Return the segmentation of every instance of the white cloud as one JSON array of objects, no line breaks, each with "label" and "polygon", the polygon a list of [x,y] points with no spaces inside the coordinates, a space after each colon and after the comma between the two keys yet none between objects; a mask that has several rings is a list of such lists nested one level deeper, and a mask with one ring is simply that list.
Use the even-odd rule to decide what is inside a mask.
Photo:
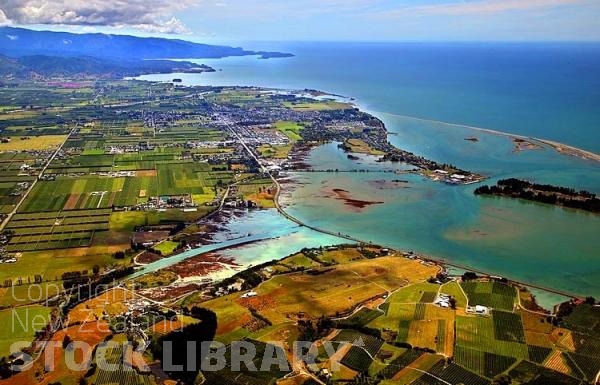
[{"label": "white cloud", "polygon": [[12,24],[11,22],[6,16],[2,9],[0,7],[0,26],[3,26]]},{"label": "white cloud", "polygon": [[189,33],[187,27],[178,19],[172,16],[177,12],[197,5],[197,0],[178,0],[174,2],[170,0],[29,0],[0,0],[0,24],[15,24],[26,25],[30,24],[80,26],[105,26],[121,28],[135,28],[149,32],[170,33]]},{"label": "white cloud", "polygon": [[174,17],[171,18],[171,19],[165,22],[160,23],[156,24],[147,24],[129,25],[131,27],[149,32],[162,33],[187,34],[191,33],[185,24],[180,20]]}]

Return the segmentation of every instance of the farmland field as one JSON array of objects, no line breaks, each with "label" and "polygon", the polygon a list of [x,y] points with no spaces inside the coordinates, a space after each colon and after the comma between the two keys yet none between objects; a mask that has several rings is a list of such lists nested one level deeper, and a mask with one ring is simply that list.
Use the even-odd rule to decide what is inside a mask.
[{"label": "farmland field", "polygon": [[292,141],[297,141],[302,139],[301,132],[304,127],[296,122],[279,121],[275,123],[276,129],[280,131],[285,135]]},{"label": "farmland field", "polygon": [[600,372],[600,357],[596,356],[592,356],[575,353],[566,353],[566,355],[573,363],[579,371],[581,371],[587,380],[588,381],[593,381]]},{"label": "farmland field", "polygon": [[543,347],[531,345],[528,345],[529,354],[530,360],[536,363],[541,364],[542,364],[552,351],[552,349],[547,347]]},{"label": "farmland field", "polygon": [[360,347],[368,352],[370,356],[374,356],[381,348],[383,341],[379,339],[372,336],[368,335],[352,330],[348,329],[344,329],[331,341],[343,342],[347,342],[351,343]]},{"label": "farmland field", "polygon": [[565,326],[576,331],[598,335],[600,334],[600,308],[585,304],[581,306],[578,306],[572,313],[565,318],[563,322]]},{"label": "farmland field", "polygon": [[[440,361],[429,370],[428,373],[440,378],[448,383],[455,384],[461,383],[467,385],[489,385],[490,381],[480,376],[465,369],[459,365],[453,363],[445,367],[444,362]],[[425,374],[412,384],[419,385],[433,385],[444,384],[433,377]]]},{"label": "farmland field", "polygon": [[[67,137],[67,135],[46,135],[42,136],[12,136],[10,142],[6,143],[0,143],[0,151],[24,151],[54,149],[58,148],[63,143]],[[21,139],[26,138],[28,139]]]},{"label": "farmland field", "polygon": [[51,309],[43,306],[30,306],[0,311],[0,324],[3,325],[0,335],[0,357],[8,356],[10,352],[10,347],[13,342],[22,341],[32,341],[36,331],[43,329],[48,322]]},{"label": "farmland field", "polygon": [[[435,272],[438,268],[425,266],[415,261],[401,260],[396,257],[382,257],[375,260],[362,260],[349,264],[337,265],[316,275],[307,275],[297,274],[282,276],[277,276],[257,287],[255,291],[259,294],[255,301],[269,306],[261,306],[260,313],[274,322],[286,320],[285,315],[302,311],[317,317],[324,314],[333,314],[337,311],[344,311],[358,303],[384,293],[386,289],[394,289],[403,284],[404,280],[417,281]],[[281,290],[280,286],[287,287],[295,287],[295,291]]]},{"label": "farmland field", "polygon": [[517,293],[515,288],[500,282],[461,282],[461,286],[467,295],[470,306],[480,305],[497,309],[511,311],[513,310],[515,301],[517,297]]},{"label": "farmland field", "polygon": [[132,205],[136,204],[140,189],[148,190],[148,195],[157,193],[151,188],[155,184],[152,177],[103,178],[95,177],[75,179],[71,178],[59,179],[52,181],[40,181],[36,185],[19,210],[19,213],[101,208],[108,208],[114,205],[119,206]]},{"label": "farmland field", "polygon": [[[224,369],[217,371],[205,371],[204,375],[209,384],[221,384],[225,385],[232,384],[238,384],[267,385],[275,382],[275,380],[280,378],[287,374],[287,371],[282,371],[276,363],[269,366],[270,362],[267,360],[262,361],[265,356],[265,351],[270,348],[269,357],[276,355],[278,357],[286,357],[281,347],[254,340],[246,340],[253,344],[256,350],[256,354],[252,360],[254,367],[261,370],[254,371],[248,370],[245,364],[240,365],[240,371],[234,371],[231,366],[231,359],[226,365]],[[228,345],[227,350],[226,357],[231,357],[231,347]]]},{"label": "farmland field", "polygon": [[495,339],[494,323],[492,319],[483,317],[461,316],[456,316],[456,345],[468,348],[496,354],[524,359],[528,359],[528,346],[522,343],[503,341]]},{"label": "farmland field", "polygon": [[133,384],[138,385],[152,385],[154,382],[149,375],[143,375],[134,370],[125,370],[123,366],[124,358],[123,360],[124,353],[122,348],[117,348],[107,349],[98,349],[98,351],[102,350],[104,357],[106,363],[112,365],[118,365],[119,370],[104,370],[101,366],[95,374],[95,384],[100,385],[109,385],[117,383]]},{"label": "farmland field", "polygon": [[435,291],[436,293],[439,288],[439,285],[433,284],[426,282],[421,282],[414,285],[405,287],[398,290],[392,294],[389,298],[387,302],[392,303],[414,303],[419,302],[425,292],[430,292]]},{"label": "farmland field", "polygon": [[341,325],[351,325],[354,327],[359,327],[364,326],[368,324],[379,317],[383,315],[383,313],[379,311],[366,308],[363,308],[349,318],[340,322]]},{"label": "farmland field", "polygon": [[217,183],[209,179],[211,173],[200,173],[194,170],[195,165],[182,163],[177,164],[161,165],[157,166],[158,178],[158,195],[196,194],[204,194],[204,187],[210,187]]},{"label": "farmland field", "polygon": [[493,310],[492,315],[495,337],[498,340],[507,341],[511,342],[512,341],[520,343],[525,343],[525,338],[522,321],[520,315],[515,313]]},{"label": "farmland field", "polygon": [[59,211],[36,213],[16,214],[8,224],[6,228],[11,230],[14,235],[6,248],[10,251],[29,251],[51,249],[57,249],[90,246],[95,234],[109,230],[109,210],[78,210],[76,211]]},{"label": "farmland field", "polygon": [[350,368],[359,372],[366,372],[371,364],[372,360],[365,350],[361,348],[353,345],[340,362],[344,365]]},{"label": "farmland field", "polygon": [[456,301],[456,306],[463,308],[467,306],[467,299],[464,294],[459,284],[455,281],[451,281],[441,286],[440,291],[442,293],[447,294],[453,297]]},{"label": "farmland field", "polygon": [[407,366],[411,365],[413,362],[423,355],[423,352],[413,349],[409,349],[393,360],[382,370],[377,375],[384,379],[389,379],[393,378],[395,374]]}]

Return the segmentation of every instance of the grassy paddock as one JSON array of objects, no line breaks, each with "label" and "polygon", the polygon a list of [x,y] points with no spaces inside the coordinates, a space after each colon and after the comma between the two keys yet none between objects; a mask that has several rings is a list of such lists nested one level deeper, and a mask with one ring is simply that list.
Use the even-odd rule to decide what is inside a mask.
[{"label": "grassy paddock", "polygon": [[0,324],[3,325],[0,329],[0,357],[7,356],[10,354],[10,346],[13,342],[20,341],[32,341],[36,331],[43,328],[49,321],[50,309],[42,306],[30,306],[0,311]]},{"label": "grassy paddock", "polygon": [[[66,139],[68,135],[47,135],[43,136],[14,136],[10,137],[11,141],[7,143],[0,143],[0,151],[23,151],[44,150],[58,148]],[[29,139],[21,139],[26,137]]]}]

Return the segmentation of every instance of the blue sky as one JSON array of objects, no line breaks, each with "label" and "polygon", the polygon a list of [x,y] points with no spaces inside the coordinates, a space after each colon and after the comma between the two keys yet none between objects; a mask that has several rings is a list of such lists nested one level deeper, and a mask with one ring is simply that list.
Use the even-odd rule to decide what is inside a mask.
[{"label": "blue sky", "polygon": [[402,41],[504,41],[561,40],[600,41],[600,0],[338,0],[298,0],[292,1],[270,0],[79,0],[0,0],[0,25],[27,26],[39,29],[110,32],[115,33],[177,35],[187,39],[201,41],[293,40]]}]

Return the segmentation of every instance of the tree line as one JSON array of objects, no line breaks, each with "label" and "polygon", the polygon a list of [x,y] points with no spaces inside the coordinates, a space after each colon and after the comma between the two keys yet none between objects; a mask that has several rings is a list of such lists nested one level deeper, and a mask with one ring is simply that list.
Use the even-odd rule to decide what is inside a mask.
[{"label": "tree line", "polygon": [[538,184],[514,178],[498,180],[496,185],[489,186],[485,185],[481,186],[474,190],[475,195],[486,195],[505,196],[573,208],[592,212],[596,213],[600,213],[600,199],[594,194],[585,190],[577,191],[572,188],[542,184]]}]

